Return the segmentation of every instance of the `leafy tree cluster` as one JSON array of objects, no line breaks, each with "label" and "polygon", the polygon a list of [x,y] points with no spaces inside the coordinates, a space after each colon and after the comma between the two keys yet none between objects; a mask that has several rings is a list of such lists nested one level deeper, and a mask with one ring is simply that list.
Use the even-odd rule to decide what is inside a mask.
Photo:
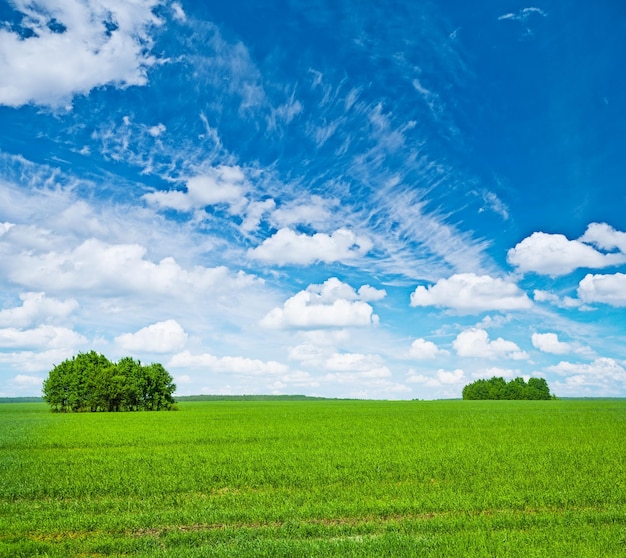
[{"label": "leafy tree cluster", "polygon": [[43,384],[43,396],[45,401],[50,404],[53,410],[58,412],[165,410],[172,409],[175,402],[172,395],[176,388],[172,377],[161,364],[155,363],[145,366],[129,357],[124,357],[117,363],[113,363],[101,354],[92,351],[88,353],[81,353],[55,366]]},{"label": "leafy tree cluster", "polygon": [[464,400],[545,400],[555,398],[550,394],[550,390],[546,380],[542,378],[530,378],[527,383],[523,378],[519,377],[507,382],[501,377],[493,377],[490,379],[481,379],[467,385],[463,388],[462,395]]}]

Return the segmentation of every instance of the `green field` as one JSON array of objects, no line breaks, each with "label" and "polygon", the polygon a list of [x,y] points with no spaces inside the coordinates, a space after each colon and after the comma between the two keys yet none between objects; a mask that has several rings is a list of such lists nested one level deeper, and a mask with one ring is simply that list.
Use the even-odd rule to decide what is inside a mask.
[{"label": "green field", "polygon": [[384,402],[380,401],[266,401],[182,401],[177,412],[52,414],[44,403],[13,403],[0,405],[0,556],[333,556],[586,556],[593,557],[626,556],[626,400]]}]

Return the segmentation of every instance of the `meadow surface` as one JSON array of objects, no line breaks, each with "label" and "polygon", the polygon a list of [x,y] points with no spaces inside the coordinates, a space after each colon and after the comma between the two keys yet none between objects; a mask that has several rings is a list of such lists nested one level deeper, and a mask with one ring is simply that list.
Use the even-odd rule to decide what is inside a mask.
[{"label": "meadow surface", "polygon": [[0,556],[157,556],[161,557],[250,556],[540,556],[596,557],[626,556],[626,400],[384,402],[380,401],[270,401],[181,402],[177,412],[52,414],[44,403],[0,404]]}]

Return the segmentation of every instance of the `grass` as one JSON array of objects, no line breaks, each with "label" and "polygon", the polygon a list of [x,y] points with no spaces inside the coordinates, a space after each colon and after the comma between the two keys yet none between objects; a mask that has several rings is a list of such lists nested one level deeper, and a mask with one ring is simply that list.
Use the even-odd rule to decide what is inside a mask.
[{"label": "grass", "polygon": [[455,401],[419,402],[270,400],[266,401],[182,401],[177,412],[52,414],[42,402],[0,405],[0,556],[423,556],[626,556],[626,400],[485,402]]}]

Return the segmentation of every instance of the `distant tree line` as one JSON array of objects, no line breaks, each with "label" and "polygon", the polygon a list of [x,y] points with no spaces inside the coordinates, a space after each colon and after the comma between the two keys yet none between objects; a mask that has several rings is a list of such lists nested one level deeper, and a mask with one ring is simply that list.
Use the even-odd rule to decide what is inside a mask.
[{"label": "distant tree line", "polygon": [[530,378],[527,383],[523,378],[519,377],[507,382],[501,377],[493,377],[490,379],[481,379],[467,385],[463,388],[462,395],[464,400],[546,400],[556,398],[550,392],[549,386],[544,378]]},{"label": "distant tree line", "polygon": [[43,383],[43,399],[57,412],[168,410],[173,409],[174,403],[173,394],[176,388],[172,377],[161,364],[156,363],[144,365],[130,357],[125,357],[115,364],[102,355],[92,351],[88,353],[81,353],[57,365],[49,372],[49,376]]}]

